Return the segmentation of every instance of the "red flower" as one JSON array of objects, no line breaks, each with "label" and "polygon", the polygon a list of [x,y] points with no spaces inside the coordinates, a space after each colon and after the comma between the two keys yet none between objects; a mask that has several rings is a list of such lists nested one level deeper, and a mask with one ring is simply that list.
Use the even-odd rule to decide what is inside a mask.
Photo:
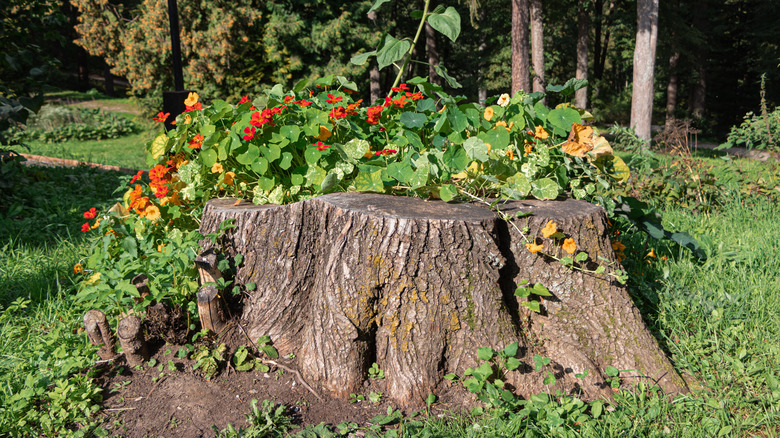
[{"label": "red flower", "polygon": [[275,107],[271,108],[271,113],[275,115],[277,115],[281,114],[284,109],[285,107],[286,109],[286,105],[285,105],[281,107]]},{"label": "red flower", "polygon": [[346,117],[347,113],[347,112],[346,108],[342,107],[334,107],[330,112],[330,117],[334,119],[340,119]]},{"label": "red flower", "polygon": [[251,117],[250,124],[256,127],[261,127],[266,124],[271,122],[273,114],[270,109],[266,108],[265,110],[259,111],[254,112]]},{"label": "red flower", "polygon": [[373,154],[377,156],[381,155],[386,156],[388,156],[397,153],[397,150],[389,149],[382,149],[384,150],[377,151]]},{"label": "red flower", "polygon": [[238,103],[239,104],[247,103],[249,101],[249,97],[250,96],[246,95],[240,99]]},{"label": "red flower", "polygon": [[161,185],[153,187],[155,188],[155,196],[160,199],[164,198],[167,194],[168,190],[168,186],[162,185]]},{"label": "red flower", "polygon": [[306,99],[302,99],[298,101],[293,101],[293,103],[295,103],[299,105],[299,106],[306,107],[312,104],[312,102],[308,101],[304,100]]},{"label": "red flower", "polygon": [[202,134],[197,134],[189,143],[189,148],[192,149],[200,149],[202,145],[204,138]]},{"label": "red flower", "polygon": [[86,219],[92,219],[96,217],[97,213],[97,211],[95,207],[90,208],[87,212],[85,212],[83,213],[83,217]]},{"label": "red flower", "polygon": [[313,144],[313,146],[315,146],[317,150],[322,151],[327,151],[328,149],[331,145],[327,145],[322,142],[323,141],[318,141],[318,142]]},{"label": "red flower", "polygon": [[153,119],[154,122],[161,123],[165,122],[166,120],[170,115],[170,113],[167,113],[159,112]]},{"label": "red flower", "polygon": [[186,106],[185,112],[187,112],[197,110],[202,110],[202,103],[198,102],[195,105],[191,106]]},{"label": "red flower", "polygon": [[247,134],[242,137],[245,141],[249,141],[252,140],[256,132],[256,128],[252,126],[251,126],[244,128],[244,132]]},{"label": "red flower", "polygon": [[411,93],[407,92],[406,94],[405,92],[405,97],[414,101],[419,100],[424,98],[424,96],[422,92]]},{"label": "red flower", "polygon": [[328,94],[326,95],[330,98],[325,101],[328,103],[333,104],[341,102],[343,98],[344,97],[340,96],[337,97],[332,94]]},{"label": "red flower", "polygon": [[375,106],[367,108],[367,123],[374,125],[378,123],[381,117],[382,109],[383,111],[383,106]]},{"label": "red flower", "polygon": [[131,184],[141,179],[143,174],[143,171],[138,171],[136,175],[134,175],[130,182]]},{"label": "red flower", "polygon": [[293,101],[294,97],[288,95],[283,98],[284,103],[287,104]]},{"label": "red flower", "polygon": [[90,226],[89,223],[84,223],[81,228],[81,231],[84,232],[88,232],[90,230]]},{"label": "red flower", "polygon": [[393,87],[390,89],[394,92],[408,91],[409,89],[406,83],[402,83],[397,87]]}]

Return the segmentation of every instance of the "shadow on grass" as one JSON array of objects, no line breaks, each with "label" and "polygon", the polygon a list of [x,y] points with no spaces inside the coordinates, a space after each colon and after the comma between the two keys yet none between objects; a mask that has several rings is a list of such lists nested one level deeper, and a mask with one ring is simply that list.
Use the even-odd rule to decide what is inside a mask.
[{"label": "shadow on grass", "polygon": [[80,229],[82,224],[87,221],[82,213],[94,207],[103,212],[122,195],[115,192],[129,176],[120,173],[85,167],[70,168],[50,167],[27,167],[14,162],[1,164],[7,188],[0,190],[0,305],[6,307],[8,303],[21,296],[28,297],[35,302],[61,290],[72,284],[73,280],[69,274],[84,251],[86,240]]}]

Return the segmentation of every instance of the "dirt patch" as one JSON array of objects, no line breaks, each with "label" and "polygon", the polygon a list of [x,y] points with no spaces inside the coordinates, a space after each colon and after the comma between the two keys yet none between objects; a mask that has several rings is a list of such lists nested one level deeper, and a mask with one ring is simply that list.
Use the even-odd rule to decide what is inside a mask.
[{"label": "dirt patch", "polygon": [[[257,399],[259,407],[265,399],[287,406],[294,425],[301,427],[308,425],[324,423],[334,425],[347,421],[366,427],[371,418],[387,412],[388,401],[373,403],[366,401],[355,403],[324,397],[320,400],[302,384],[296,373],[272,366],[269,372],[252,371],[238,372],[231,366],[223,364],[218,375],[208,382],[193,369],[193,361],[178,357],[183,346],[159,343],[151,346],[151,361],[141,368],[128,367],[121,356],[113,365],[103,364],[96,378],[103,389],[104,399],[101,413],[106,417],[103,425],[115,435],[130,437],[162,436],[171,437],[215,437],[212,426],[222,429],[231,423],[235,427],[246,427],[245,414],[251,412],[251,399]],[[363,394],[382,391],[382,381],[375,381],[365,387]],[[291,370],[290,365],[282,365]]]}]

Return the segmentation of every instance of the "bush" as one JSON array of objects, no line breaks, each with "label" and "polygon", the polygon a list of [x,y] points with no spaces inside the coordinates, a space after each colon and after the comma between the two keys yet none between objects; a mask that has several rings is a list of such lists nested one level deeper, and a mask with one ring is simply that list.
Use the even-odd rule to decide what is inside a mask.
[{"label": "bush", "polygon": [[725,143],[721,145],[721,148],[742,147],[749,149],[755,149],[777,151],[780,144],[780,109],[776,109],[772,112],[761,115],[756,115],[749,111],[744,117],[744,120],[741,125],[732,127]]},{"label": "bush", "polygon": [[13,130],[12,138],[18,141],[35,140],[51,143],[62,142],[70,140],[98,140],[116,138],[133,133],[136,129],[136,125],[131,121],[121,116],[97,109],[79,108],[67,106],[49,104],[43,106],[37,114],[28,118],[26,131],[19,128]]}]

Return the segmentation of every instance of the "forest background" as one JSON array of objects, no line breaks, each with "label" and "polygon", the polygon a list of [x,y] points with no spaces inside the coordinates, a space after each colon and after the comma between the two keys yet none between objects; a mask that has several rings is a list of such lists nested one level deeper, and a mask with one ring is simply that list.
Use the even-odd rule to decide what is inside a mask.
[{"label": "forest background", "polygon": [[[360,65],[350,64],[352,56],[373,50],[385,35],[413,35],[418,25],[411,12],[422,8],[423,1],[391,2],[368,14],[374,1],[295,0],[281,1],[235,0],[178,1],[185,87],[197,91],[205,98],[235,99],[278,83],[288,88],[302,79],[312,79],[329,74],[342,75],[357,83],[366,104],[385,95],[397,73],[392,69],[378,70],[374,61]],[[528,55],[523,60],[527,83],[533,87],[560,84],[573,77],[587,78],[590,86],[577,97],[577,105],[591,110],[598,123],[630,123],[632,78],[638,16],[636,0],[462,0],[453,4],[464,18],[461,35],[455,43],[428,29],[413,58],[431,64],[413,63],[406,77],[429,76],[435,81],[441,80],[431,66],[442,64],[463,88],[447,90],[473,101],[512,90],[512,31],[519,25],[523,27]],[[151,114],[162,108],[162,91],[173,89],[170,35],[166,0],[35,0],[1,0],[0,7],[3,17],[0,41],[5,52],[0,62],[3,95],[30,97],[47,85],[86,91],[96,86],[109,94],[129,93],[139,99]],[[747,112],[759,112],[761,102],[773,109],[780,95],[780,20],[775,19],[779,0],[660,1],[655,60],[653,124],[663,124],[665,118],[692,119],[705,137],[722,139],[732,125],[738,125]],[[765,76],[765,90],[761,96],[761,75]]]}]

